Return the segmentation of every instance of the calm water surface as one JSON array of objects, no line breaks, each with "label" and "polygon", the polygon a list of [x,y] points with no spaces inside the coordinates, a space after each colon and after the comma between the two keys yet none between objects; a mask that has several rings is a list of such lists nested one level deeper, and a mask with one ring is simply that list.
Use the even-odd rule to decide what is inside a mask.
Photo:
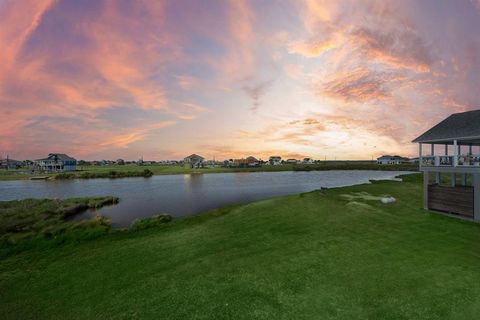
[{"label": "calm water surface", "polygon": [[10,200],[28,198],[59,198],[93,196],[116,196],[120,198],[120,204],[103,208],[95,212],[89,211],[76,217],[76,219],[83,219],[99,214],[109,218],[116,227],[128,227],[134,219],[150,216],[161,213],[167,213],[175,217],[190,215],[231,204],[245,203],[277,196],[306,192],[325,187],[338,187],[364,183],[374,180],[393,179],[397,176],[409,172],[381,171],[364,171],[356,170],[349,171],[276,172],[199,174],[154,176],[149,178],[100,179],[84,180],[49,181],[10,181],[0,182],[0,200]]}]

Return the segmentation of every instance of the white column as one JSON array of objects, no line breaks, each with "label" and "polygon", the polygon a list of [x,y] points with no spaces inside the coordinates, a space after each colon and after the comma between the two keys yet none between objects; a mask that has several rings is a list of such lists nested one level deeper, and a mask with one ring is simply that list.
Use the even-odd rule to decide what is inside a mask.
[{"label": "white column", "polygon": [[431,144],[431,155],[433,158],[433,162],[434,166],[439,166],[440,164],[440,160],[438,156],[435,156],[435,144]]},{"label": "white column", "polygon": [[422,150],[422,143],[419,143],[419,167],[421,168],[423,163]]},{"label": "white column", "polygon": [[456,167],[458,166],[458,149],[457,140],[454,140],[454,144],[453,145],[454,151],[453,166]]}]

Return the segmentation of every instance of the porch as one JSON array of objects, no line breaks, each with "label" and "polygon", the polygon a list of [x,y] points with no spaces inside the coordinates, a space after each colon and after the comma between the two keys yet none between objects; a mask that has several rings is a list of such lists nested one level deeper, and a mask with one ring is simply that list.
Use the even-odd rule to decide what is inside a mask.
[{"label": "porch", "polygon": [[419,145],[419,169],[424,173],[424,208],[450,214],[454,214],[469,219],[480,222],[480,110],[453,114],[412,141]]}]

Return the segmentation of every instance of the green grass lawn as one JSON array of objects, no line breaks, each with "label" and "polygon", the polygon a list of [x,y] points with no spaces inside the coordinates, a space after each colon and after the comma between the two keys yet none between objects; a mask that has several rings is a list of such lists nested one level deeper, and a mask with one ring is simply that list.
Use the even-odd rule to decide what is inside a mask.
[{"label": "green grass lawn", "polygon": [[[423,211],[420,176],[407,177],[405,182],[376,182],[372,184],[318,191],[214,210],[197,216],[175,220],[162,227],[136,232],[118,232],[98,239],[46,249],[34,249],[4,258],[0,263],[0,307],[3,319],[476,319],[480,311],[480,225]],[[398,200],[390,205],[382,205],[376,197],[389,194]]]}]

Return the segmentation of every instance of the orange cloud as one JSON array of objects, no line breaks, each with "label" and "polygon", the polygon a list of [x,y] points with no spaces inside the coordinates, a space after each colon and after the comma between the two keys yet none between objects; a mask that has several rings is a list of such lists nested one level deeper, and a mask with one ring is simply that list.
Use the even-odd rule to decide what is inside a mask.
[{"label": "orange cloud", "polygon": [[336,44],[332,41],[319,41],[305,42],[301,41],[292,43],[288,46],[288,53],[295,53],[300,54],[308,58],[313,58],[318,57],[328,50],[336,47]]},{"label": "orange cloud", "polygon": [[8,69],[12,68],[19,53],[22,49],[24,45],[38,26],[45,12],[51,7],[53,0],[37,1],[11,1],[3,4],[2,12],[0,10],[0,20],[3,26],[0,30],[0,43],[2,47],[0,54],[0,59],[2,63],[0,66],[0,82],[2,75],[6,75]]},{"label": "orange cloud", "polygon": [[165,127],[174,125],[177,122],[171,121],[166,121],[164,122],[158,123],[150,126],[146,128],[135,129],[125,134],[115,135],[99,143],[100,148],[101,147],[126,148],[131,144],[140,140],[144,139],[146,135],[151,134],[152,130],[164,128]]},{"label": "orange cloud", "polygon": [[373,100],[383,100],[390,97],[391,93],[386,84],[390,78],[386,75],[381,73],[375,73],[363,68],[359,68],[346,72],[340,72],[331,76],[332,80],[327,81],[320,90],[319,94],[322,95],[333,98],[340,99],[347,102],[353,101],[362,103]]},{"label": "orange cloud", "polygon": [[374,30],[367,28],[360,28],[351,35],[356,45],[359,46],[361,51],[367,55],[369,59],[376,60],[390,67],[397,68],[404,68],[413,70],[413,71],[422,73],[430,71],[430,66],[433,62],[430,52],[424,40],[419,37],[412,29],[393,29],[389,31],[384,31]]}]

